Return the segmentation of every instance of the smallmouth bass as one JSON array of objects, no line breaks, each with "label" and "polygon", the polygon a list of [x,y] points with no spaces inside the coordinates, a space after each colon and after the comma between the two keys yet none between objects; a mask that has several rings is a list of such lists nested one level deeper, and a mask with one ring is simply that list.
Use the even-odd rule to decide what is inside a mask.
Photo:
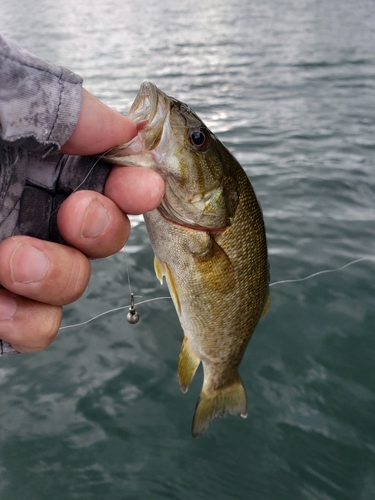
[{"label": "smallmouth bass", "polygon": [[186,392],[200,363],[203,365],[204,381],[193,419],[192,432],[196,437],[205,431],[215,416],[229,414],[247,416],[246,395],[238,369],[248,343],[260,318],[267,310],[269,303],[269,273],[266,238],[262,212],[248,177],[235,158],[187,105],[165,94],[151,83],[144,81],[128,115],[138,124],[138,135],[127,144],[113,149],[105,155],[106,160],[116,164],[147,167],[159,173],[165,180],[165,194],[158,208],[143,215],[155,256],[155,272],[161,282],[165,276],[184,334],[178,365],[178,372],[181,389]]}]

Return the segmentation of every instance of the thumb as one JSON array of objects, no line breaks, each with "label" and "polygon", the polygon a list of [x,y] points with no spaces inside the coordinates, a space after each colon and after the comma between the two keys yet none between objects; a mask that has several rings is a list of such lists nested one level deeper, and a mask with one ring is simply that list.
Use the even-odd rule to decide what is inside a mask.
[{"label": "thumb", "polygon": [[65,154],[74,155],[91,155],[103,152],[114,146],[125,143],[132,139],[137,133],[136,126],[130,119],[113,110],[104,104],[86,90],[82,88],[82,99],[81,112],[76,127],[68,141],[61,148],[61,152]]}]

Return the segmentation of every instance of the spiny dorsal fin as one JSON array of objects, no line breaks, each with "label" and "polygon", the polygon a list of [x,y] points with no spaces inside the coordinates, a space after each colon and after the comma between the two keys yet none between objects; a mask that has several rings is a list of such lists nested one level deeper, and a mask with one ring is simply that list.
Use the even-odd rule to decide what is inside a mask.
[{"label": "spiny dorsal fin", "polygon": [[200,363],[200,360],[192,350],[191,350],[189,342],[186,336],[184,337],[179,357],[178,369],[178,373],[180,385],[182,392],[186,393],[191,382],[198,367]]},{"label": "spiny dorsal fin", "polygon": [[239,374],[237,373],[233,382],[229,385],[217,390],[210,391],[203,388],[200,395],[196,408],[192,426],[192,433],[195,438],[206,431],[211,421],[217,416],[224,416],[227,414],[236,415],[240,414],[243,418],[247,418],[247,400],[245,391]]}]

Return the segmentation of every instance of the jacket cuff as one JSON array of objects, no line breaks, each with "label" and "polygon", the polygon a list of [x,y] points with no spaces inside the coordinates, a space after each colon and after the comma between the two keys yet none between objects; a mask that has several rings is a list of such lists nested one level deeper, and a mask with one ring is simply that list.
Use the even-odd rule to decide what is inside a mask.
[{"label": "jacket cuff", "polygon": [[4,357],[13,355],[20,354],[20,353],[11,346],[11,344],[0,339],[0,357]]}]

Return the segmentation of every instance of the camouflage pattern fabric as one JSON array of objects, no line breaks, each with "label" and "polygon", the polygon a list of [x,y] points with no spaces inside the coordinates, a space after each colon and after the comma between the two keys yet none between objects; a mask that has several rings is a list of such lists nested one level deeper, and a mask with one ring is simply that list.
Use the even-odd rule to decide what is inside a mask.
[{"label": "camouflage pattern fabric", "polygon": [[[59,153],[59,149],[68,139],[76,126],[80,113],[82,94],[82,78],[64,68],[45,62],[22,49],[8,39],[0,35],[0,242],[9,236],[23,234],[61,243],[63,240],[57,228],[56,219],[58,208],[68,195],[78,189],[88,189],[103,192],[105,181],[111,168],[108,164],[93,157],[84,157],[63,155]],[[8,343],[0,340],[0,357],[17,353]]]}]

